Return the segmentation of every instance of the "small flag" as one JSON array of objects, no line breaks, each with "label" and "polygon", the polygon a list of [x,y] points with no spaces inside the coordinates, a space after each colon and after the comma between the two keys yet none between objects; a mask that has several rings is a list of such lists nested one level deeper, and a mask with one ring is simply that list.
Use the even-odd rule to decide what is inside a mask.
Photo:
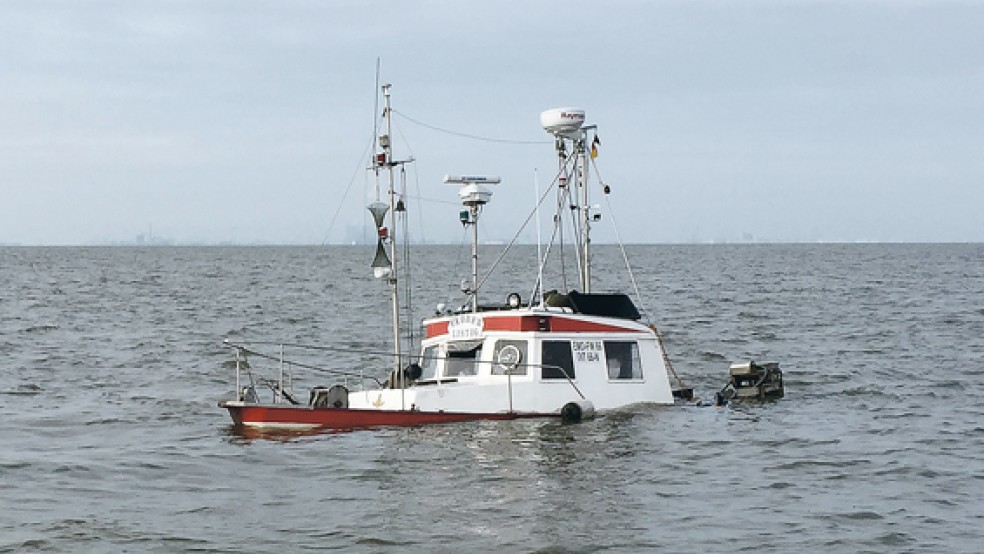
[{"label": "small flag", "polygon": [[601,143],[599,138],[596,134],[592,142],[590,155],[591,159],[595,159],[598,155],[598,147]]}]

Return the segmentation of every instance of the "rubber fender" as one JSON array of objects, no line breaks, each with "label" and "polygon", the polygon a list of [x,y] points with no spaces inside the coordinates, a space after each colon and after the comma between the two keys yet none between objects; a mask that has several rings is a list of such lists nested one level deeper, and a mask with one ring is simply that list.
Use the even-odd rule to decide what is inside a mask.
[{"label": "rubber fender", "polygon": [[576,423],[593,418],[595,414],[595,410],[593,404],[587,400],[578,400],[566,403],[560,410],[560,414],[562,422],[567,423]]}]

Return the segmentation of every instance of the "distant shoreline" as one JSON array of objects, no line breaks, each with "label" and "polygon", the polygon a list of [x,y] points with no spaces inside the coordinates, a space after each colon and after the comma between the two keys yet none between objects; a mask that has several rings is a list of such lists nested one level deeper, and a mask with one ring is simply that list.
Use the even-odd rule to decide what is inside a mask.
[{"label": "distant shoreline", "polygon": [[[176,242],[155,244],[115,243],[65,244],[34,244],[0,243],[0,248],[121,248],[144,249],[179,248],[272,248],[286,247],[313,248],[327,247],[332,248],[371,248],[373,244],[351,244],[329,243],[325,244],[307,243],[281,243],[193,242]],[[673,242],[627,243],[625,247],[650,246],[795,246],[898,245],[982,245],[984,241],[857,241],[777,242]],[[414,243],[413,247],[458,247],[459,243]],[[500,242],[481,244],[482,247],[506,247]],[[596,247],[612,247],[618,243],[591,243]],[[536,246],[536,243],[515,243],[515,246]]]}]

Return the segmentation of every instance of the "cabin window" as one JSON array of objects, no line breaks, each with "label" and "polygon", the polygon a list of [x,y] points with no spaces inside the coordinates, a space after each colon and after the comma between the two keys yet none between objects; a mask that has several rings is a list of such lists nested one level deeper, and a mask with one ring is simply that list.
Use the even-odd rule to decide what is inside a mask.
[{"label": "cabin window", "polygon": [[498,340],[496,343],[493,357],[492,372],[495,375],[504,375],[508,374],[517,375],[527,375],[527,341],[511,340]]},{"label": "cabin window", "polygon": [[438,355],[438,348],[435,346],[431,346],[424,349],[423,353],[419,362],[422,372],[420,380],[436,380]]},{"label": "cabin window", "polygon": [[605,341],[604,346],[609,380],[638,380],[643,378],[638,343],[633,341]]},{"label": "cabin window", "polygon": [[542,346],[542,357],[541,362],[543,379],[562,379],[575,377],[573,359],[570,341],[543,341]]},{"label": "cabin window", "polygon": [[447,356],[445,362],[444,377],[448,377],[469,376],[478,374],[478,362],[481,357],[482,345],[481,341],[466,341],[468,342],[447,343]]}]

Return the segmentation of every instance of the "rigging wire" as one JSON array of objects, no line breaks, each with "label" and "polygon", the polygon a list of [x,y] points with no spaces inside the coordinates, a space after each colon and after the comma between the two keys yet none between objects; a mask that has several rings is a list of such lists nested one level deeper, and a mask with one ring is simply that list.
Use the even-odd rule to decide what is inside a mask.
[{"label": "rigging wire", "polygon": [[591,162],[602,186],[607,210],[612,223],[627,272],[629,276],[638,305],[639,310],[656,336],[666,368],[673,376],[681,388],[686,386],[673,367],[663,340],[662,334],[657,327],[645,309],[638,284],[628,258],[627,252],[609,199],[610,188],[605,182],[593,158]]},{"label": "rigging wire", "polygon": [[[632,285],[635,296],[641,308],[643,304],[640,290],[627,254],[614,211],[611,205],[609,195],[606,189],[610,192],[610,187],[606,184],[594,160],[590,160],[591,164],[598,176],[599,183],[603,188],[603,196],[605,200],[607,210],[610,217],[623,260]],[[640,309],[651,326],[653,321],[646,312],[644,308]]]},{"label": "rigging wire", "polygon": [[413,353],[416,349],[414,327],[411,323],[414,319],[413,313],[412,292],[412,268],[409,227],[409,217],[405,200],[406,182],[406,169],[405,164],[401,164],[400,182],[401,194],[401,198],[398,204],[403,204],[403,210],[399,216],[402,224],[403,246],[404,253],[403,256],[404,261],[405,285],[404,289],[406,302],[406,338],[408,342],[408,347],[407,351]]},{"label": "rigging wire", "polygon": [[[564,164],[561,168],[559,177],[565,178],[565,185],[558,188],[558,200],[555,223],[556,227],[555,233],[558,237],[559,243],[559,258],[561,269],[561,279],[564,290],[569,290],[567,279],[567,264],[565,255],[563,225],[564,215],[570,212],[570,224],[575,246],[575,262],[580,269],[581,251],[579,223],[578,218],[573,215],[573,210],[577,209],[576,198],[571,189],[572,181],[577,182],[581,181],[577,172],[576,157],[565,157]],[[568,205],[571,209],[565,209]]]},{"label": "rigging wire", "polygon": [[456,131],[440,127],[420,121],[398,111],[393,108],[394,113],[413,123],[426,128],[451,135],[480,141],[509,144],[530,145],[538,145],[547,144],[550,142],[541,140],[535,141],[507,139],[501,139],[479,136]]},{"label": "rigging wire", "polygon": [[[418,222],[418,232],[420,236],[419,244],[426,243],[426,237],[424,231],[424,223],[423,210],[419,209],[417,210]],[[414,178],[414,183],[417,195],[413,198],[418,200],[422,199],[421,195],[420,178],[420,172],[415,170],[413,174]],[[415,159],[411,150],[411,157]],[[407,200],[411,197],[407,196]]]},{"label": "rigging wire", "polygon": [[[470,253],[466,247],[467,242],[469,238],[468,230],[466,225],[462,225],[461,237],[456,250],[457,254],[453,266],[454,270],[453,275],[460,275],[462,274],[465,263],[466,254]],[[465,296],[466,297],[462,307],[466,306],[471,299],[471,294]],[[459,282],[459,292],[463,292]]]},{"label": "rigging wire", "polygon": [[[543,302],[542,292],[543,276],[543,263],[542,265],[543,256],[541,246],[542,242],[541,237],[541,228],[539,204],[538,202],[534,208],[536,219],[537,261],[538,268],[537,275],[537,279],[533,291],[531,292],[529,306],[533,307],[533,300],[539,291],[540,300],[539,304],[542,308]],[[538,171],[534,168],[534,173],[535,199],[539,197],[539,189],[540,187],[538,175]]]},{"label": "rigging wire", "polygon": [[[427,200],[433,202],[442,202],[437,200],[425,199],[420,196],[420,176],[419,171],[414,171],[414,179],[417,195],[413,197],[408,196],[406,189],[405,174],[404,177],[404,186],[403,195],[404,199],[412,198],[418,200]],[[399,135],[403,142],[403,146],[407,149],[409,155],[408,162],[416,162],[416,156],[415,156],[410,142],[406,137],[401,128],[397,125],[395,129]],[[419,232],[421,236],[421,242],[425,242],[425,238],[423,232],[424,227],[423,222],[423,211],[418,209],[418,218]],[[454,202],[446,201],[449,204],[454,204]],[[395,109],[392,113],[398,113]]]},{"label": "rigging wire", "polygon": [[[372,355],[381,357],[388,356],[394,356],[394,354],[375,351],[338,348],[321,348],[297,344],[269,342],[270,341],[259,341],[251,344],[262,345],[278,345],[282,346],[334,351]],[[290,365],[321,372],[346,376],[371,379],[381,386],[381,381],[376,378],[358,373],[349,371],[326,368],[294,361],[282,360]],[[227,345],[238,350],[246,355],[253,356],[277,362],[281,361],[281,357],[260,352],[251,349],[246,346],[226,341]]]},{"label": "rigging wire", "polygon": [[[410,196],[407,198],[419,201],[435,203],[458,206],[461,204],[458,202],[447,200],[430,198],[418,195],[416,196]],[[419,176],[418,178],[418,190],[419,188]],[[423,220],[421,215],[421,225]]]},{"label": "rigging wire", "polygon": [[[555,226],[549,242],[545,251],[539,261],[538,272],[538,279],[534,288],[534,292],[538,287],[542,292],[543,286],[543,270],[549,257],[554,245],[556,244],[557,234],[557,227]],[[542,300],[542,293],[541,298]]]},{"label": "rigging wire", "polygon": [[[373,140],[372,145],[374,156],[378,151],[378,129],[380,120],[379,111],[379,93],[380,89],[379,84],[380,79],[381,59],[377,56],[376,65],[375,83],[374,94],[373,127]],[[376,176],[375,197],[376,202],[380,202],[380,192],[378,164],[373,162],[373,170]]]},{"label": "rigging wire", "polygon": [[[411,302],[412,294],[411,284],[414,265],[410,262],[411,248],[409,237],[410,208],[407,201],[406,186],[404,183],[404,204],[407,211],[403,217],[406,223],[405,236],[408,238],[405,242],[405,259],[407,259],[408,277],[407,295],[408,301],[408,337],[410,344],[409,352],[414,353],[417,349],[415,339],[413,322],[416,320]],[[422,210],[417,209],[418,221],[418,232],[420,235],[420,244],[425,241]],[[419,172],[414,171],[414,182],[419,196],[420,187],[419,178]]]},{"label": "rigging wire", "polygon": [[[410,211],[407,201],[409,197],[407,193],[407,173],[406,164],[416,159],[410,144],[399,125],[394,125],[393,130],[402,140],[403,145],[409,154],[408,158],[400,164],[399,205],[402,204],[403,210],[399,216],[402,224],[401,229],[403,240],[403,258],[406,262],[402,265],[405,278],[404,297],[406,301],[405,305],[406,311],[405,318],[406,338],[409,345],[407,351],[412,353],[416,350],[414,326],[412,322],[414,321],[412,295],[413,267],[411,256]],[[419,232],[423,241],[423,221],[422,210],[418,210],[419,224]],[[419,180],[419,172],[414,171],[415,185],[419,196],[420,187]],[[391,108],[392,113],[397,112]]]},{"label": "rigging wire", "polygon": [[566,211],[563,207],[569,203],[567,196],[569,193],[569,180],[566,176],[566,167],[565,169],[565,186],[558,186],[557,203],[554,218],[554,233],[559,243],[559,259],[561,274],[562,289],[568,290],[565,249],[564,244],[563,222]]},{"label": "rigging wire", "polygon": [[477,293],[488,279],[501,261],[518,239],[521,234],[530,222],[537,215],[539,207],[546,199],[561,175],[558,173],[553,182],[544,192],[540,197],[534,209],[526,218],[520,226],[518,230],[504,248],[498,257],[486,272],[478,284],[473,294]]},{"label": "rigging wire", "polygon": [[[374,381],[380,387],[385,383],[378,378],[359,372],[347,371],[321,367],[284,358],[280,356],[263,353],[253,349],[245,343],[232,343],[226,339],[225,344],[241,353],[244,357],[244,364],[243,369],[252,380],[260,380],[272,388],[278,385],[261,375],[253,375],[253,370],[248,361],[249,356],[276,362],[282,362],[286,365],[293,367],[299,367],[329,374],[334,374]],[[249,341],[248,345],[267,346],[275,346],[308,350],[359,354],[365,356],[378,357],[382,358],[397,356],[393,352],[329,346],[312,345],[271,341]],[[516,367],[537,368],[551,368],[564,372],[563,368],[557,365],[545,364],[519,363]],[[431,355],[430,358],[436,360],[450,360],[453,356]],[[476,360],[475,364],[499,364],[497,360]],[[583,399],[584,396],[571,381],[570,377],[566,378]]]},{"label": "rigging wire", "polygon": [[[344,206],[344,203],[349,194],[358,174],[365,170],[360,161],[349,182],[325,233],[321,246],[326,246],[329,236]],[[361,155],[360,160],[364,160],[367,154],[376,142],[375,131],[373,137],[369,142]]]}]

